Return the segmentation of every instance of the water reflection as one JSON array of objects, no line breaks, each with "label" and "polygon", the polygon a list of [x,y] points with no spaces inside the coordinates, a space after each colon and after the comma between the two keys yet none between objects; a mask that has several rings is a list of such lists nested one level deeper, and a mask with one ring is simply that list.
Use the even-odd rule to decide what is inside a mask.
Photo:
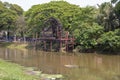
[{"label": "water reflection", "polygon": [[33,67],[37,67],[38,69],[43,71],[43,73],[59,74],[57,73],[64,74],[68,75],[70,79],[69,80],[103,80],[120,80],[120,56],[118,55],[107,55],[89,54],[76,54],[78,55],[70,54],[66,54],[46,52],[31,50],[27,50],[23,51],[15,49],[1,48],[0,49],[0,58],[2,58],[6,60],[10,60],[11,61],[20,64],[24,66]]}]

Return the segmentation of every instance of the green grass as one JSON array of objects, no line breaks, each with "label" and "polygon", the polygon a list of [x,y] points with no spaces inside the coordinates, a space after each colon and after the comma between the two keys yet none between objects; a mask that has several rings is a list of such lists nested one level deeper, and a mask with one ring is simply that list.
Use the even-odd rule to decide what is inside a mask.
[{"label": "green grass", "polygon": [[38,76],[32,75],[30,75],[26,74],[23,68],[23,67],[13,63],[2,61],[4,60],[0,60],[0,80],[38,80]]},{"label": "green grass", "polygon": [[6,47],[14,43],[10,42],[0,42],[0,47]]},{"label": "green grass", "polygon": [[27,44],[20,43],[8,42],[0,42],[0,47],[10,48],[15,49],[24,49],[22,50],[27,49],[25,48],[29,45]]}]

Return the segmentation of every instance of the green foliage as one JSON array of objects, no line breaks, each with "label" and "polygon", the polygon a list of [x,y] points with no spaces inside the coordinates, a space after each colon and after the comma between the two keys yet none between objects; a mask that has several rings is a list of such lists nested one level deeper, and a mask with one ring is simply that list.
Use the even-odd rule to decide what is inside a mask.
[{"label": "green foliage", "polygon": [[112,2],[113,4],[117,2],[119,0],[111,0],[111,4]]},{"label": "green foliage", "polygon": [[68,3],[64,1],[52,1],[49,3],[47,3],[33,6],[30,10],[29,8],[29,11],[26,12],[27,22],[28,20],[28,25],[30,26],[29,29],[31,29],[33,31],[37,31],[41,29],[44,25],[44,23],[48,18],[53,17],[57,18],[62,24],[65,30],[66,29],[70,31],[73,27],[78,26],[79,21],[81,12],[81,8],[78,7],[80,6],[73,5]]},{"label": "green foliage", "polygon": [[82,47],[80,49],[82,50],[95,49],[95,48],[97,45],[98,44],[97,40],[103,32],[103,28],[102,27],[95,23],[92,24],[94,25],[90,25],[87,23],[83,23],[79,29],[76,29],[74,33],[77,35],[75,35],[76,37],[76,43],[77,43]]},{"label": "green foliage", "polygon": [[51,2],[43,4],[36,5],[34,6],[26,12],[26,16],[28,24],[28,30],[30,34],[33,34],[34,31],[34,33],[36,32],[40,32],[41,28],[44,27],[44,23],[47,19],[51,17],[55,17],[57,19],[62,23],[63,27],[64,30],[68,30],[71,34],[75,29],[80,28],[77,26],[81,25],[79,24],[83,22],[88,22],[90,25],[93,20],[94,22],[94,18],[92,18],[96,16],[93,16],[95,12],[96,9],[93,7],[80,8],[80,7],[76,5],[70,4],[68,2],[62,1],[51,1]]},{"label": "green foliage", "polygon": [[19,5],[15,4],[11,4],[10,9],[14,11],[19,15],[22,15],[23,14],[23,10]]},{"label": "green foliage", "polygon": [[3,3],[1,1],[0,5],[1,3],[0,10],[0,30],[5,30],[9,28],[9,29],[12,28],[17,18],[17,14],[13,11],[5,7]]},{"label": "green foliage", "polygon": [[[115,9],[117,16],[120,22],[120,1],[118,2],[117,2],[114,9]],[[120,28],[120,25],[119,26]]]},{"label": "green foliage", "polygon": [[21,32],[19,31],[24,31],[25,30],[24,26],[25,28],[25,22],[23,16],[23,10],[19,5],[15,4],[11,4],[7,2],[2,3],[1,1],[0,3],[0,31],[3,30],[8,32],[7,36],[9,36],[9,32],[10,33],[15,35],[17,32],[17,34]]},{"label": "green foliage", "polygon": [[[0,12],[2,12],[0,15],[0,27],[1,29],[7,29],[8,28],[8,26],[11,26],[14,25],[15,21],[16,21],[17,16],[16,13],[14,13],[13,11],[10,11],[11,10],[5,9],[5,10],[0,10]],[[3,12],[2,11],[3,11]]]},{"label": "green foliage", "polygon": [[104,26],[104,30],[107,31],[112,31],[116,29],[117,27],[118,25],[119,27],[119,21],[116,14],[115,13],[114,9],[111,3],[110,2],[106,2],[102,4],[99,6],[99,11],[97,19],[97,21],[100,25]]},{"label": "green foliage", "polygon": [[117,51],[115,52],[120,51],[119,48],[120,50],[120,29],[116,29],[115,31],[110,31],[103,34],[101,36],[98,40],[99,46],[100,49],[104,51],[113,51],[111,52],[115,51],[113,52]]},{"label": "green foliage", "polygon": [[24,37],[23,36],[25,35],[26,29],[26,24],[25,17],[22,15],[18,17],[16,21],[15,26],[13,30],[15,35],[18,36]]},{"label": "green foliage", "polygon": [[[112,31],[118,28],[120,28],[120,1],[118,0],[111,0],[111,4],[110,2],[101,3],[103,4],[99,5],[99,11],[97,19],[97,21],[100,25],[104,26],[105,31]],[[114,3],[115,6],[113,6]]]}]

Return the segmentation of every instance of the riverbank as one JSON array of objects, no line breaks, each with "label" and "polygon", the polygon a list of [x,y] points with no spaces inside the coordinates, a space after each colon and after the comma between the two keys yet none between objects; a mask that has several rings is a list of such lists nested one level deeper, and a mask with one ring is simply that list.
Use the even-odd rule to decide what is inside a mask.
[{"label": "riverbank", "polygon": [[36,71],[34,68],[30,67],[26,68],[17,64],[8,62],[0,59],[0,80],[48,80],[52,79],[56,80],[57,79],[62,80],[63,78],[64,77],[60,74],[44,74],[40,71]]},{"label": "riverbank", "polygon": [[0,59],[0,80],[38,80],[37,76],[31,75],[26,74],[24,71],[23,67],[16,64],[4,61]]},{"label": "riverbank", "polygon": [[[54,78],[55,79],[61,79],[64,77],[60,74],[49,74],[41,73],[41,71],[35,71],[38,69],[35,69],[31,67],[32,68],[26,67],[27,68],[23,67],[22,67],[16,64],[9,62],[3,61],[5,60],[0,60],[0,80],[42,80],[40,79],[44,80],[45,78],[45,80]],[[26,47],[32,47],[28,44],[19,43],[15,43],[11,42],[13,43],[7,42],[0,42],[0,47],[5,48],[11,48],[11,50],[15,49],[22,50],[27,50],[28,48]],[[29,78],[26,77],[28,76],[29,77],[31,75],[33,75],[33,77]],[[7,75],[2,77],[1,76],[1,75]],[[4,68],[3,72],[1,69],[3,69]],[[18,74],[20,76],[17,76]],[[14,76],[15,74],[16,76]],[[26,76],[24,76],[25,74]]]},{"label": "riverbank", "polygon": [[26,49],[28,46],[28,44],[22,43],[9,42],[0,42],[0,47],[10,48],[17,49]]}]

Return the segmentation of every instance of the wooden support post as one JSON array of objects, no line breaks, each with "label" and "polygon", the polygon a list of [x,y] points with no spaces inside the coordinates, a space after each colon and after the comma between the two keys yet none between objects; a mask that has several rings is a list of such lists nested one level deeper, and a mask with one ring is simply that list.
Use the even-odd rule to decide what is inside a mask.
[{"label": "wooden support post", "polygon": [[44,41],[44,50],[46,50],[46,41]]},{"label": "wooden support post", "polygon": [[65,43],[66,47],[66,51],[68,51],[68,38],[69,32],[66,32],[66,39]]},{"label": "wooden support post", "polygon": [[66,39],[65,43],[66,47],[66,51],[68,51],[68,41]]},{"label": "wooden support post", "polygon": [[35,37],[36,35],[35,42],[35,47],[37,44],[37,36],[38,36],[36,31]]},{"label": "wooden support post", "polygon": [[52,51],[52,39],[50,42],[50,51]]},{"label": "wooden support post", "polygon": [[60,39],[60,49],[59,49],[61,52],[62,48],[62,41]]},{"label": "wooden support post", "polygon": [[72,42],[73,48],[74,50],[74,39]]}]

